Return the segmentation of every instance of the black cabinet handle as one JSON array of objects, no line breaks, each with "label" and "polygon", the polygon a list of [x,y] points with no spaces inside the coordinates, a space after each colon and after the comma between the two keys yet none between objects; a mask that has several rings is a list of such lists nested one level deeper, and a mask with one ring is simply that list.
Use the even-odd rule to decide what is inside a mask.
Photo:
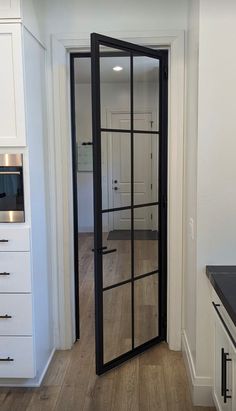
[{"label": "black cabinet handle", "polygon": [[0,362],[10,362],[14,361],[14,359],[9,357],[5,358],[0,358]]},{"label": "black cabinet handle", "polygon": [[10,315],[6,314],[4,315],[0,315],[0,319],[10,319],[13,317]]},{"label": "black cabinet handle", "polygon": [[229,390],[227,387],[227,363],[232,361],[229,357],[228,359],[229,353],[224,352],[224,348],[221,348],[221,395],[224,399],[224,403],[227,403],[227,399],[229,399],[233,397],[230,395],[228,395]]},{"label": "black cabinet handle", "polygon": [[6,243],[10,241],[6,239],[0,239],[0,243]]},{"label": "black cabinet handle", "polygon": [[230,391],[229,390],[227,387],[227,363],[232,361],[229,357],[228,359],[229,353],[224,353],[224,358],[225,356],[224,362],[224,366],[225,372],[224,370],[225,375],[224,377],[225,381],[224,398],[224,403],[227,403],[227,399],[233,398],[231,397],[233,396],[226,394]]},{"label": "black cabinet handle", "polygon": [[84,146],[89,145],[93,145],[93,142],[83,142],[82,145]]},{"label": "black cabinet handle", "polygon": [[1,274],[0,272],[0,276],[8,276],[11,274],[7,272],[2,272]]},{"label": "black cabinet handle", "polygon": [[224,397],[225,389],[225,361],[224,348],[221,348],[221,396]]}]

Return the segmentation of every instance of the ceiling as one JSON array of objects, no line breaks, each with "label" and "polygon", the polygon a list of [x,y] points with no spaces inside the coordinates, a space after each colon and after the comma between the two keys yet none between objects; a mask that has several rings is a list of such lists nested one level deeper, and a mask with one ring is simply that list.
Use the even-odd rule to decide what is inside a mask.
[{"label": "ceiling", "polygon": [[[100,57],[100,72],[101,82],[106,83],[120,83],[129,82],[130,78],[130,57]],[[141,56],[138,56],[133,58],[134,77],[134,81],[139,82],[154,82],[158,80],[159,68],[159,61],[155,59]],[[75,58],[75,82],[79,84],[86,84],[90,83],[91,79],[91,75],[90,58]],[[118,66],[123,67],[123,71],[115,72],[113,69],[114,66]]]}]

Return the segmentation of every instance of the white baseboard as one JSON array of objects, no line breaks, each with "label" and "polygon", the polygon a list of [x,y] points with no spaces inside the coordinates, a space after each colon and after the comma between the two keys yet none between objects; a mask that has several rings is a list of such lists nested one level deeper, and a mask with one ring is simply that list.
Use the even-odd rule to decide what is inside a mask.
[{"label": "white baseboard", "polygon": [[0,387],[26,387],[33,388],[40,387],[41,384],[44,378],[49,366],[51,362],[55,352],[55,348],[53,348],[51,352],[47,362],[40,376],[33,379],[6,379],[0,379]]},{"label": "white baseboard", "polygon": [[182,348],[183,356],[186,368],[189,381],[191,394],[193,403],[196,406],[214,406],[212,395],[212,379],[209,377],[197,376],[196,374],[195,367],[188,341],[185,331],[183,331],[182,338]]},{"label": "white baseboard", "polygon": [[46,364],[43,371],[40,376],[39,380],[38,381],[38,386],[40,386],[45,376],[49,366],[51,362],[55,352],[55,348],[53,348]]}]

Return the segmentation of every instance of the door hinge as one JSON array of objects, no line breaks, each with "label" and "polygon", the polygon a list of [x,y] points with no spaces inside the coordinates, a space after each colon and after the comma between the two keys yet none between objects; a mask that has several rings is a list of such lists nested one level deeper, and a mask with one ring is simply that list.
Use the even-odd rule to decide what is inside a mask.
[{"label": "door hinge", "polygon": [[164,77],[167,81],[168,79],[168,69],[167,65],[164,69]]},{"label": "door hinge", "polygon": [[153,218],[153,214],[152,213],[150,217],[152,221]]},{"label": "door hinge", "polygon": [[151,152],[150,157],[152,160],[152,154]]},{"label": "door hinge", "polygon": [[163,208],[166,208],[167,206],[167,197],[168,196],[164,195],[162,197],[162,204]]},{"label": "door hinge", "polygon": [[153,186],[152,182],[151,185],[151,191],[153,187]]},{"label": "door hinge", "polygon": [[153,128],[153,122],[155,122],[151,120],[150,123],[151,128]]},{"label": "door hinge", "polygon": [[162,317],[162,327],[165,331],[167,327],[167,317],[168,316],[164,315]]}]

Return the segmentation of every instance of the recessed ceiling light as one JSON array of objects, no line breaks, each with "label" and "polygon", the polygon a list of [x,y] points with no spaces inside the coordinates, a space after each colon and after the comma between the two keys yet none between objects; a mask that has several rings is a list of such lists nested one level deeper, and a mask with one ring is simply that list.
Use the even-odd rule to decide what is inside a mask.
[{"label": "recessed ceiling light", "polygon": [[123,69],[124,68],[120,66],[116,66],[112,68],[114,69],[112,70],[119,72],[117,71],[122,71]]}]

